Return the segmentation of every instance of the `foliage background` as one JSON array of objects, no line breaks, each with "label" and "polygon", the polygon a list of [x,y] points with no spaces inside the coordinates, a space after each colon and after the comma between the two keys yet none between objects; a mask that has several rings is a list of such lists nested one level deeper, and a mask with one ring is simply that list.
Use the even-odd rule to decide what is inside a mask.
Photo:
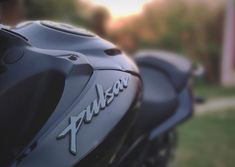
[{"label": "foliage background", "polygon": [[131,54],[141,49],[156,49],[172,51],[182,54],[190,58],[195,64],[202,63],[206,70],[206,82],[214,83],[218,83],[220,74],[220,63],[223,39],[223,31],[225,7],[225,0],[154,0],[145,6],[142,13],[140,14],[124,18],[120,20],[111,26],[108,25],[110,17],[108,10],[103,7],[93,5],[85,1],[73,0],[8,0],[9,2],[1,4],[2,8],[2,13],[1,22],[9,24],[14,24],[24,19],[49,19],[70,22],[77,25],[86,27],[94,31],[100,35],[116,43],[126,51]]}]

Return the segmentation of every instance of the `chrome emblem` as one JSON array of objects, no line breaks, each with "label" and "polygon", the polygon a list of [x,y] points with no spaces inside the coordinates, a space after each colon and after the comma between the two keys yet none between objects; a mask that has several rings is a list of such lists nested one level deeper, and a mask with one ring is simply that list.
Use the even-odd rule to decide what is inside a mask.
[{"label": "chrome emblem", "polygon": [[57,136],[57,139],[61,139],[65,137],[68,133],[70,136],[70,152],[74,155],[76,155],[77,151],[77,147],[76,142],[77,138],[77,134],[83,123],[89,123],[91,122],[93,117],[98,115],[100,111],[104,109],[113,101],[116,96],[118,96],[121,91],[128,87],[128,82],[129,78],[128,77],[124,77],[115,82],[113,86],[104,91],[102,86],[98,84],[96,84],[97,99],[96,99],[79,114],[79,115],[70,117],[70,122],[68,126]]}]

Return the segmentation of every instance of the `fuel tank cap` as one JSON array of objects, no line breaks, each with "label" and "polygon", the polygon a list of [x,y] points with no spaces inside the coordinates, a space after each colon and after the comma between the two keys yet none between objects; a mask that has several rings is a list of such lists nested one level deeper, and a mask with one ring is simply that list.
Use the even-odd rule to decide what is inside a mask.
[{"label": "fuel tank cap", "polygon": [[72,25],[64,23],[60,23],[51,21],[41,21],[40,23],[45,26],[49,28],[55,29],[63,32],[71,33],[77,35],[89,37],[93,37],[96,35],[92,33],[87,30],[82,28],[76,27]]}]

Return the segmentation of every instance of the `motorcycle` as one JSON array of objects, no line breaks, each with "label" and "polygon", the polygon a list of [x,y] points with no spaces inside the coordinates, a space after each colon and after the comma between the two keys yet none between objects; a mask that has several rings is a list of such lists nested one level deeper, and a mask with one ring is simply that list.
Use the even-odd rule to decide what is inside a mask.
[{"label": "motorcycle", "polygon": [[192,72],[192,67],[190,62],[181,56],[171,53],[156,51],[143,51],[138,53],[131,59],[122,51],[111,43],[86,30],[67,24],[48,21],[30,21],[19,24],[14,28],[0,25],[0,50],[1,54],[0,73],[0,106],[1,110],[0,167],[78,167],[89,166],[112,167],[149,167],[153,166],[166,167],[173,152],[177,140],[176,129],[177,125],[188,119],[193,113],[193,98],[189,82]]}]

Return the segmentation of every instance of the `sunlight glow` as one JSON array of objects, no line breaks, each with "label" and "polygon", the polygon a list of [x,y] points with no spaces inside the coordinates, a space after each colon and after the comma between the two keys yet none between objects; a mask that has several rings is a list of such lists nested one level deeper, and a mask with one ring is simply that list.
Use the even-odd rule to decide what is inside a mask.
[{"label": "sunlight glow", "polygon": [[129,15],[137,14],[141,12],[144,5],[153,0],[87,0],[91,3],[95,5],[100,5],[105,7],[108,9],[114,20],[118,19],[122,17],[131,16]]}]

